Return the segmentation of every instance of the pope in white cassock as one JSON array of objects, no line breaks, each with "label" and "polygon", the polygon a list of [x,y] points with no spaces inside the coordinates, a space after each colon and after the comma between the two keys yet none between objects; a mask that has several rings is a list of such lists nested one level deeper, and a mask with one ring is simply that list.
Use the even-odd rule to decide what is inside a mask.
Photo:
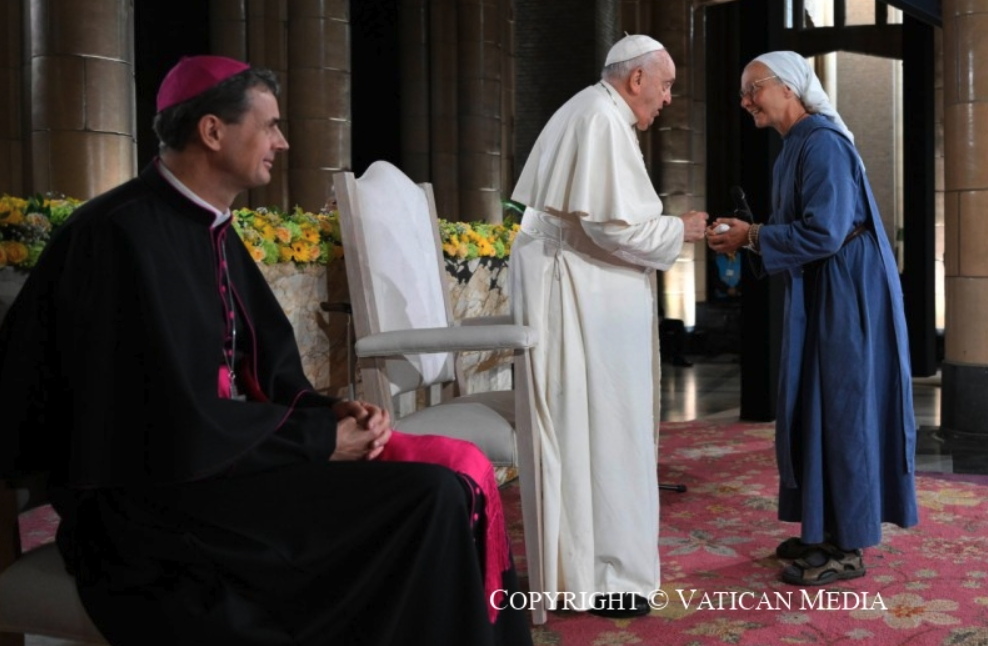
[{"label": "pope in white cassock", "polygon": [[647,596],[659,585],[657,447],[660,368],[654,270],[669,269],[687,242],[702,240],[708,214],[692,211],[679,217],[663,215],[663,206],[648,176],[635,129],[646,130],[670,100],[676,65],[662,45],[648,36],[634,35],[621,39],[608,53],[601,81],[579,92],[554,114],[536,141],[511,198],[526,206],[519,235],[513,245],[510,264],[512,308],[515,321],[538,328],[541,340],[533,355],[535,402],[543,445],[545,592],[571,592],[593,604],[582,608],[606,616],[634,616],[648,613]]}]

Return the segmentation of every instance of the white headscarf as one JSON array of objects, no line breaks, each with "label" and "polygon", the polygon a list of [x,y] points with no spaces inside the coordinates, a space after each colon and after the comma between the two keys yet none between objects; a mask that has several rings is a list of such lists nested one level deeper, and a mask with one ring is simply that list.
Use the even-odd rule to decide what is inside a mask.
[{"label": "white headscarf", "polygon": [[759,62],[767,66],[782,82],[793,90],[808,112],[821,114],[831,120],[853,143],[854,137],[834,108],[809,62],[801,55],[792,51],[775,51],[758,56],[751,62]]}]

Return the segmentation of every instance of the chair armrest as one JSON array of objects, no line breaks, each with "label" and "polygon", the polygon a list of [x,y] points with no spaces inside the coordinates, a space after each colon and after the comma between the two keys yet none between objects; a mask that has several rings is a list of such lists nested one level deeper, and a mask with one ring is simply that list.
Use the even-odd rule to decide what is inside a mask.
[{"label": "chair armrest", "polygon": [[510,325],[514,323],[513,317],[510,315],[494,315],[492,316],[486,316],[466,318],[459,322],[459,326],[465,326],[492,325]]},{"label": "chair armrest", "polygon": [[405,354],[422,354],[429,353],[526,349],[534,346],[537,339],[536,331],[532,327],[517,325],[473,325],[464,327],[425,328],[384,332],[361,338],[355,344],[357,357],[384,357]]}]

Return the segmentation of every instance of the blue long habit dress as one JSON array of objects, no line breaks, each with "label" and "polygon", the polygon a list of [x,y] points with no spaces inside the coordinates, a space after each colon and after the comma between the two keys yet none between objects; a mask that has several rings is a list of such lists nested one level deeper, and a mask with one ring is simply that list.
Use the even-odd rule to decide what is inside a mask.
[{"label": "blue long habit dress", "polygon": [[[880,544],[883,521],[907,527],[918,523],[914,481],[915,420],[912,405],[911,371],[900,281],[894,257],[861,161],[853,143],[822,116],[812,115],[794,126],[784,138],[783,149],[774,167],[772,215],[759,232],[761,257],[753,260],[764,272],[785,274],[786,292],[775,447],[780,475],[779,520],[802,523],[801,539],[809,544],[828,540],[847,550]],[[844,244],[846,236],[863,223],[869,230]]]}]

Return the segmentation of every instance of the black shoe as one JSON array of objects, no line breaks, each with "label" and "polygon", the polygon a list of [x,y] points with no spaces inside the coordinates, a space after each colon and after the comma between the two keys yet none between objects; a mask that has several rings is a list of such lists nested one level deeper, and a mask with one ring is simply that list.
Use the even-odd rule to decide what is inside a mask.
[{"label": "black shoe", "polygon": [[610,618],[622,618],[643,616],[649,614],[651,608],[646,597],[629,593],[611,593],[596,597],[592,607],[588,612],[598,616]]}]

